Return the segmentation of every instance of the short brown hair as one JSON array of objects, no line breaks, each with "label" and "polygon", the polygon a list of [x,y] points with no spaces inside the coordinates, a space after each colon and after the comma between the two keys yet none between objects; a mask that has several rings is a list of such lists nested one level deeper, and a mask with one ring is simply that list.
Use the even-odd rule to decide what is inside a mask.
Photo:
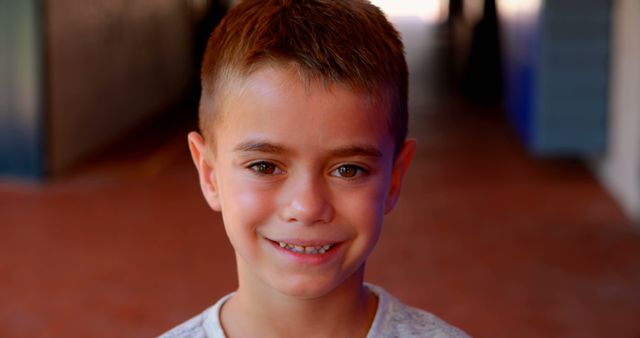
[{"label": "short brown hair", "polygon": [[305,82],[319,80],[323,82],[344,84],[355,90],[367,93],[379,104],[389,105],[389,130],[395,142],[396,155],[404,143],[407,134],[408,116],[407,107],[408,85],[408,75],[403,46],[398,33],[379,9],[365,0],[245,0],[230,10],[211,35],[204,56],[201,73],[202,91],[200,106],[200,128],[207,138],[213,138],[207,127],[214,123],[215,111],[220,105],[221,98],[216,97],[224,86],[224,82],[231,80],[235,76],[247,76],[260,67],[267,65],[294,65],[298,73]]}]

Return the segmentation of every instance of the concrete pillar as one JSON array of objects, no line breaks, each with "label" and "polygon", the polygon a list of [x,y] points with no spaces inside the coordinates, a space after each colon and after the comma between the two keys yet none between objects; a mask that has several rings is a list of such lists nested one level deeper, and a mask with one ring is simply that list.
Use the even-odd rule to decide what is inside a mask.
[{"label": "concrete pillar", "polygon": [[640,40],[638,36],[640,32],[640,1],[634,0],[616,0],[613,7],[612,48],[612,61],[611,66],[608,137],[608,147],[606,155],[595,161],[595,167],[603,183],[628,213],[636,220],[640,220]]}]

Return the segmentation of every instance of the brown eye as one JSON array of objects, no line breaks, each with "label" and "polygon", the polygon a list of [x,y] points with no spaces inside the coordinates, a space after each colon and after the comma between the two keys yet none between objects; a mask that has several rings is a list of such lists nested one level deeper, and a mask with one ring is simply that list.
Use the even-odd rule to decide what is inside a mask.
[{"label": "brown eye", "polygon": [[361,167],[356,165],[342,165],[335,170],[333,174],[335,176],[343,178],[355,178],[361,175],[366,174],[367,171]]},{"label": "brown eye", "polygon": [[249,170],[250,169],[257,173],[261,175],[271,175],[278,174],[282,173],[282,169],[281,171],[275,164],[268,162],[263,161],[255,163],[254,163],[249,166]]}]

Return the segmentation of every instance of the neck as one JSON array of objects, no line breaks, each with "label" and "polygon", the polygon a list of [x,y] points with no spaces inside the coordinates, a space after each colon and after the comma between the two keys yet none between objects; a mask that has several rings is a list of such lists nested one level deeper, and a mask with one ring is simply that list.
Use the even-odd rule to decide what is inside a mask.
[{"label": "neck", "polygon": [[[231,338],[255,336],[266,337],[298,336],[312,337],[316,336],[347,337],[365,337],[373,320],[377,307],[377,298],[363,286],[364,264],[355,272],[337,287],[326,294],[315,298],[307,298],[303,299],[290,296],[276,290],[254,278],[242,278],[243,274],[252,272],[244,270],[242,266],[238,264],[240,284],[236,294],[226,302],[222,309],[221,316],[221,321],[227,336]],[[243,282],[248,280],[253,282]]]}]

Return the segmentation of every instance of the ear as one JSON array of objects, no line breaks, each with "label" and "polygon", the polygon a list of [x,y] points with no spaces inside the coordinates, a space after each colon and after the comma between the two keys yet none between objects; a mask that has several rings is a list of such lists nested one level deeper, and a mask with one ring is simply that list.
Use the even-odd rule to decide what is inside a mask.
[{"label": "ear", "polygon": [[414,155],[416,147],[416,142],[413,138],[406,141],[397,157],[396,157],[392,173],[391,180],[385,204],[385,214],[389,213],[394,208],[398,201],[404,177],[408,170],[411,161]]},{"label": "ear", "polygon": [[198,172],[200,186],[205,199],[211,208],[216,211],[220,211],[220,204],[215,176],[215,172],[212,159],[205,140],[198,132],[190,132],[188,135],[188,144],[193,161]]}]

